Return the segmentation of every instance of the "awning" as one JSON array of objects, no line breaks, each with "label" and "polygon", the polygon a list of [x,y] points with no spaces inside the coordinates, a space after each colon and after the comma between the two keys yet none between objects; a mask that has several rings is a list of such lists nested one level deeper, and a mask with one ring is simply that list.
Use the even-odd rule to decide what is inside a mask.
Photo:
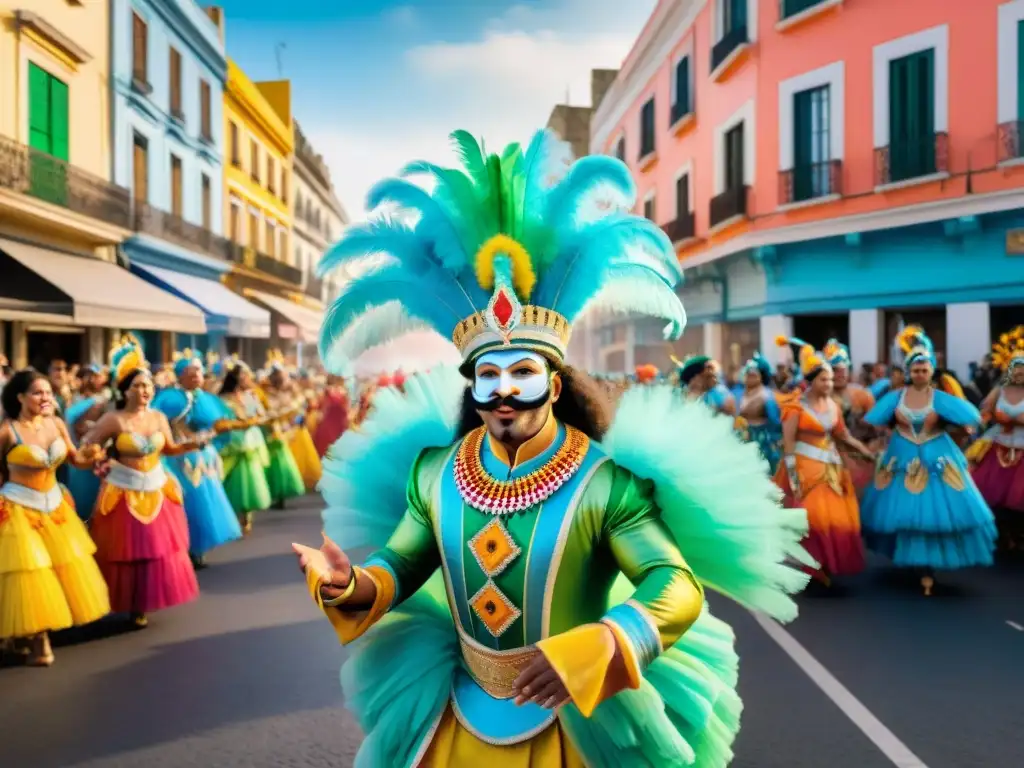
[{"label": "awning", "polygon": [[246,300],[219,282],[147,264],[132,264],[132,271],[196,306],[205,313],[208,332],[224,333],[232,337],[265,339],[270,337],[270,313]]},{"label": "awning", "polygon": [[296,340],[305,343],[316,343],[319,338],[320,329],[323,319],[323,313],[298,304],[288,299],[259,291],[250,289],[246,291],[246,295],[258,301],[282,316],[297,329],[297,336]]},{"label": "awning", "polygon": [[[0,239],[0,250],[62,293],[56,313],[69,318],[69,322],[76,325],[107,328],[164,331],[197,334],[207,333],[203,312],[195,306],[150,284],[115,264],[87,257],[72,256],[22,242]],[[55,307],[48,305],[44,312],[54,313]]]}]

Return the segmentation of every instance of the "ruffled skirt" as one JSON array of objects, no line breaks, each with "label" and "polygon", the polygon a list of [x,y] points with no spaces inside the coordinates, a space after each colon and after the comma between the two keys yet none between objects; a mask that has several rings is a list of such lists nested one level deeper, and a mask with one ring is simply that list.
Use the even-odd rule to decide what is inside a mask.
[{"label": "ruffled skirt", "polygon": [[920,445],[894,433],[872,485],[866,490],[862,506],[862,521],[868,546],[891,559],[895,566],[947,570],[991,564],[997,535],[993,515],[970,475],[966,458],[948,435],[942,434]]},{"label": "ruffled skirt", "polygon": [[986,439],[980,439],[974,443],[968,453],[974,463],[972,477],[984,499],[992,509],[1004,509],[1024,514],[1024,447],[1013,451],[1007,447]]},{"label": "ruffled skirt", "polygon": [[263,452],[256,450],[241,451],[225,456],[225,475],[223,483],[224,490],[232,508],[238,516],[246,516],[255,511],[268,509],[271,505],[272,500],[267,478],[266,465],[263,458]]},{"label": "ruffled skirt", "polygon": [[211,445],[202,450],[179,456],[165,458],[166,464],[181,486],[183,493],[183,504],[187,520],[191,553],[199,557],[224,544],[241,538],[242,532],[237,516],[220,478],[221,459]]},{"label": "ruffled skirt", "polygon": [[109,588],[112,608],[115,612],[145,613],[175,606],[196,599],[200,590],[189,555],[189,535],[185,513],[181,505],[181,494],[176,481],[170,478],[161,491],[129,491],[104,482],[96,508],[90,523],[97,550],[97,561]]},{"label": "ruffled skirt", "polygon": [[70,495],[65,491],[62,503],[49,514],[0,497],[0,639],[32,636],[40,632],[58,630],[95,621],[111,611],[107,586],[94,558],[96,547],[73,507]]},{"label": "ruffled skirt", "polygon": [[266,479],[272,502],[278,503],[288,499],[304,495],[306,491],[306,486],[295,459],[285,441],[279,438],[271,438],[267,443],[270,459],[269,465],[266,469]]},{"label": "ruffled skirt", "polygon": [[307,492],[315,490],[322,474],[321,462],[308,427],[300,426],[293,430],[288,439],[288,447],[295,461]]}]

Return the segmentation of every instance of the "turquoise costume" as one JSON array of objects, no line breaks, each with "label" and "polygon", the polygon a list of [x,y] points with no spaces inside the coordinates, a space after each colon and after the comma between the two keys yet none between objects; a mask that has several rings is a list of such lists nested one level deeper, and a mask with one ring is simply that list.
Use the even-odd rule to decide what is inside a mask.
[{"label": "turquoise costume", "polygon": [[[868,547],[890,558],[896,566],[946,570],[991,564],[997,535],[993,516],[971,477],[964,454],[945,430],[945,426],[977,426],[981,420],[978,410],[967,401],[932,388],[930,402],[924,407],[912,409],[905,403],[907,388],[885,394],[865,417],[866,422],[875,426],[894,426],[889,444],[876,472],[874,483],[868,486],[861,504],[861,524]],[[935,362],[930,340],[919,331],[916,346],[906,358],[906,369],[919,361]]]},{"label": "turquoise costume", "polygon": [[751,370],[756,371],[761,379],[761,386],[749,393],[744,390],[737,398],[737,428],[743,440],[757,444],[762,456],[768,463],[771,475],[774,476],[782,454],[782,434],[781,411],[774,392],[769,385],[772,374],[770,365],[764,357],[756,352],[754,357],[741,369],[741,380]]},{"label": "turquoise costume", "polygon": [[[755,450],[737,441],[730,423],[664,385],[641,386],[624,394],[608,432],[591,434],[550,414],[544,427],[512,456],[482,427],[458,430],[462,402],[484,390],[476,362],[512,350],[562,366],[572,320],[590,305],[641,311],[666,319],[670,338],[681,334],[686,317],[673,290],[681,275],[672,246],[656,224],[625,213],[636,194],[628,170],[614,158],[588,156],[569,167],[566,145],[542,131],[524,152],[517,144],[490,157],[464,132],[454,134],[466,173],[416,162],[405,171],[430,173],[438,183],[432,195],[403,180],[385,180],[370,193],[370,208],[388,201],[419,213],[414,229],[392,219],[353,226],[321,263],[321,272],[374,252],[389,255],[383,263],[348,283],[326,316],[320,354],[331,366],[411,327],[426,325],[452,337],[464,360],[459,372],[444,367],[408,378],[403,391],[382,390],[366,420],[335,443],[323,469],[324,529],[342,548],[373,547],[376,552],[354,573],[376,587],[373,605],[349,610],[324,604],[316,571],[307,571],[309,590],[351,652],[341,674],[347,702],[366,734],[356,766],[724,766],[730,761],[741,708],[732,630],[709,614],[702,590],[709,587],[785,621],[797,615],[790,595],[804,587],[807,577],[786,562],[813,563],[798,543],[808,530],[803,510],[784,510]],[[540,653],[558,674],[573,700],[555,710],[513,700],[512,681]]]}]

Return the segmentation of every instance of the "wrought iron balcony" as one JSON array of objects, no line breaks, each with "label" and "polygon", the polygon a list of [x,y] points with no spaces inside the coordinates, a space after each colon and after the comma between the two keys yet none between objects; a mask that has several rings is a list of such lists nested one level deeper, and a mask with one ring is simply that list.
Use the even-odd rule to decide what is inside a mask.
[{"label": "wrought iron balcony", "polygon": [[680,215],[674,220],[663,225],[662,228],[674,244],[682,242],[695,237],[695,216],[692,212],[684,215]]},{"label": "wrought iron balcony", "polygon": [[1022,130],[1024,126],[1024,121],[1017,120],[1003,123],[997,126],[997,162],[1004,162],[1024,157],[1024,147],[1021,142]]},{"label": "wrought iron balcony", "polygon": [[297,268],[280,261],[269,255],[259,252],[252,248],[231,242],[228,245],[229,260],[250,269],[258,270],[287,282],[297,287],[301,285],[302,279],[302,271]]},{"label": "wrought iron balcony", "polygon": [[126,229],[131,227],[131,206],[129,190],[123,188],[50,155],[0,136],[0,187],[36,198],[74,212]]},{"label": "wrought iron balcony", "polygon": [[779,172],[779,204],[784,205],[833,195],[842,194],[842,162],[837,160],[797,165],[792,169]]},{"label": "wrought iron balcony", "polygon": [[134,226],[135,231],[153,236],[179,245],[190,250],[197,251],[221,260],[230,260],[230,242],[225,238],[215,234],[203,227],[189,222],[174,214],[151,206],[143,202],[135,201]]},{"label": "wrought iron balcony", "polygon": [[714,72],[735,50],[749,41],[746,23],[742,23],[727,31],[721,39],[713,46],[711,54],[711,71]]},{"label": "wrought iron balcony", "polygon": [[780,0],[779,4],[780,6],[779,19],[784,20],[794,16],[817,5],[821,4],[825,0]]},{"label": "wrought iron balcony", "polygon": [[713,227],[734,217],[747,215],[747,200],[749,187],[745,185],[725,190],[710,200],[710,226]]},{"label": "wrought iron balcony", "polygon": [[918,138],[892,140],[888,146],[875,148],[874,154],[875,164],[875,185],[880,186],[938,173],[948,172],[949,162],[949,147],[948,134],[944,132],[937,132],[932,135]]}]

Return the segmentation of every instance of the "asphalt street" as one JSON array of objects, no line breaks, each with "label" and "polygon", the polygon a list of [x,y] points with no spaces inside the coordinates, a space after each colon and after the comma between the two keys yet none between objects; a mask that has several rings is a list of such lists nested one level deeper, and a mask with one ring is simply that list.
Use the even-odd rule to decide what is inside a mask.
[{"label": "asphalt street", "polygon": [[[216,552],[200,575],[202,598],[193,604],[153,615],[148,629],[132,632],[117,618],[57,637],[56,663],[51,669],[0,668],[0,765],[4,768],[233,768],[337,768],[351,765],[362,735],[343,705],[337,671],[345,654],[307,596],[288,546],[293,539],[316,544],[319,530],[318,500],[310,496],[285,511],[269,511],[257,518],[254,536]],[[716,613],[734,624],[741,656],[741,692],[746,705],[734,768],[890,768],[902,759],[904,768],[999,768],[1024,765],[1024,567],[1005,567],[944,577],[934,597],[922,598],[916,584],[879,567],[829,597],[801,597],[801,618],[786,628],[788,648],[794,639],[817,663],[799,665],[750,613],[722,599],[711,599]],[[894,742],[917,757],[916,764],[897,756]],[[837,696],[835,680],[850,693]]]}]

